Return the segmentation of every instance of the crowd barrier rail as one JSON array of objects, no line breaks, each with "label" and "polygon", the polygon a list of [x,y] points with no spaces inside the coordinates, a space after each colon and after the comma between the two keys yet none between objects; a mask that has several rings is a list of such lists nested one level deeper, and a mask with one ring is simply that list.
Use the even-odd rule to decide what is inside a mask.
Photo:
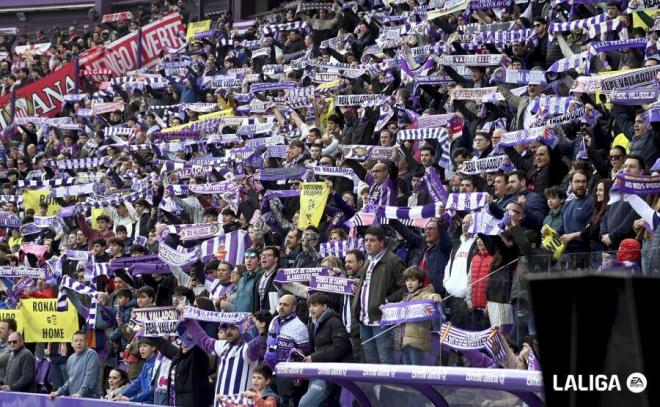
[{"label": "crowd barrier rail", "polygon": [[[521,401],[532,407],[543,406],[543,385],[541,372],[524,370],[453,367],[367,364],[335,363],[288,363],[278,363],[275,369],[276,375],[283,378],[308,380],[321,379],[334,383],[346,390],[360,403],[361,407],[413,406],[418,407],[429,405],[441,407],[468,406],[481,406],[485,400],[499,400],[498,406],[519,405]],[[350,407],[351,403],[342,399],[341,407]]]},{"label": "crowd barrier rail", "polygon": [[145,404],[129,402],[122,402],[85,398],[59,397],[52,399],[46,394],[42,394],[15,392],[0,392],[0,407],[89,407],[134,406],[143,406]]}]

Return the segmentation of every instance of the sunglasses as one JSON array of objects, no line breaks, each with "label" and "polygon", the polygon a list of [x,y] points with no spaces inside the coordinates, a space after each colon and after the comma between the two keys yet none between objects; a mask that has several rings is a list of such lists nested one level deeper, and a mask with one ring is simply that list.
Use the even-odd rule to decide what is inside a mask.
[{"label": "sunglasses", "polygon": [[19,342],[16,340],[12,340],[14,341],[8,341],[8,344],[16,344]]},{"label": "sunglasses", "polygon": [[245,256],[243,257],[252,258],[256,258],[260,256],[255,253],[247,253],[243,255]]},{"label": "sunglasses", "polygon": [[612,155],[608,156],[608,158],[610,161],[613,160],[618,160],[622,158],[622,155]]}]

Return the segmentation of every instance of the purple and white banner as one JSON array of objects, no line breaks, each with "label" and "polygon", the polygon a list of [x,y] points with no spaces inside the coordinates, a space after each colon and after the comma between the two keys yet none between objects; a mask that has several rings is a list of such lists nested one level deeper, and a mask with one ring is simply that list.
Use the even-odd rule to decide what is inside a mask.
[{"label": "purple and white banner", "polygon": [[380,94],[361,94],[357,95],[340,95],[336,96],[334,104],[341,107],[348,106],[360,106],[366,102],[379,102],[383,100],[384,96]]},{"label": "purple and white banner", "polygon": [[330,275],[330,269],[321,267],[314,268],[279,268],[275,277],[274,281],[279,283],[298,282],[309,282],[312,276],[325,275]]},{"label": "purple and white banner", "polygon": [[439,178],[438,174],[432,166],[429,166],[426,170],[426,172],[422,179],[431,199],[436,202],[447,202],[448,194],[446,189]]},{"label": "purple and white banner", "polygon": [[491,100],[493,98],[496,100],[504,100],[503,96],[499,93],[497,87],[486,87],[484,88],[455,88],[451,90],[450,95],[453,100],[469,100],[479,102],[485,99]]},{"label": "purple and white banner", "polygon": [[558,141],[551,128],[549,127],[537,127],[524,130],[520,130],[512,132],[506,133],[501,138],[500,142],[494,150],[501,151],[506,147],[511,147],[522,144],[529,144],[538,141],[553,148]]},{"label": "purple and white banner", "polygon": [[299,87],[297,83],[292,81],[285,81],[283,82],[268,82],[252,84],[250,87],[250,93],[278,90],[286,90],[295,88]]},{"label": "purple and white banner", "polygon": [[474,235],[478,234],[482,234],[490,236],[496,236],[501,234],[504,230],[503,220],[495,218],[486,211],[473,212],[471,233]]},{"label": "purple and white banner", "polygon": [[197,246],[191,250],[186,252],[173,249],[163,242],[159,246],[158,256],[162,261],[171,266],[184,268],[190,266],[198,260],[201,247]]},{"label": "purple and white banner", "polygon": [[485,207],[487,204],[487,198],[490,194],[478,192],[476,193],[453,193],[449,194],[445,207],[446,210],[463,211],[473,211]]},{"label": "purple and white banner", "polygon": [[438,303],[433,300],[415,300],[413,301],[385,304],[380,307],[382,314],[380,322],[381,327],[385,326],[411,322],[420,322],[440,318],[441,314]]},{"label": "purple and white banner", "polygon": [[348,146],[343,146],[341,150],[345,160],[356,160],[360,161],[371,160],[387,160],[397,162],[404,154],[398,146],[390,147],[386,147],[366,145],[350,145]]},{"label": "purple and white banner", "polygon": [[617,74],[605,76],[600,78],[600,85],[599,89],[601,93],[609,94],[612,91],[616,89],[624,89],[641,87],[655,85],[657,80],[656,78],[660,70],[660,65],[653,66],[627,71]]},{"label": "purple and white banner", "polygon": [[147,320],[142,322],[141,324],[143,328],[140,332],[141,336],[146,337],[155,337],[174,336],[178,336],[177,329],[179,324],[179,320],[171,320],[167,319],[165,320]]},{"label": "purple and white banner", "polygon": [[211,257],[215,257],[235,265],[242,264],[245,251],[250,247],[252,243],[247,232],[242,230],[237,230],[226,234],[206,241],[201,243],[200,256],[203,261],[208,261]]},{"label": "purple and white banner", "polygon": [[248,341],[259,334],[258,330],[254,324],[250,313],[244,312],[235,312],[231,313],[223,312],[209,311],[190,306],[185,306],[184,311],[182,315],[182,319],[193,319],[199,321],[203,321],[221,324],[227,324],[236,326],[239,330],[244,340]]},{"label": "purple and white banner", "polygon": [[198,194],[203,194],[210,195],[214,194],[233,193],[238,193],[239,187],[237,183],[232,180],[223,181],[207,184],[190,184],[188,187],[191,192]]},{"label": "purple and white banner", "polygon": [[132,309],[131,317],[131,321],[135,323],[141,324],[147,321],[164,320],[179,320],[179,314],[177,308],[174,306],[164,306],[162,307],[136,308]]},{"label": "purple and white banner", "polygon": [[[414,122],[414,127],[415,129],[440,127],[448,125],[450,121],[455,115],[453,112],[448,114],[426,115],[418,116]],[[397,132],[397,137],[399,135]]]},{"label": "purple and white banner", "polygon": [[491,328],[481,331],[469,331],[457,328],[448,323],[443,323],[439,332],[441,344],[459,350],[479,350],[484,349],[496,360],[503,360],[506,356],[506,349],[497,330]]},{"label": "purple and white banner", "polygon": [[637,175],[618,173],[610,192],[621,192],[629,194],[642,195],[656,194],[660,192],[660,175],[652,175],[648,176],[644,175]]},{"label": "purple and white banner", "polygon": [[472,175],[502,171],[507,172],[515,170],[515,166],[510,161],[507,155],[502,155],[498,156],[488,157],[481,159],[464,161],[462,169],[458,172],[465,174]]},{"label": "purple and white banner", "polygon": [[309,289],[315,291],[347,295],[354,295],[354,280],[346,278],[330,276],[317,275],[310,278]]},{"label": "purple and white banner", "polygon": [[356,239],[348,238],[350,239],[339,241],[326,242],[320,244],[319,253],[319,258],[324,258],[328,256],[335,256],[340,258],[344,258],[349,250],[364,250],[364,242],[362,238]]},{"label": "purple and white banner", "polygon": [[507,65],[510,61],[508,57],[500,54],[481,54],[479,55],[442,55],[439,57],[437,62],[441,65],[456,66],[492,66]]},{"label": "purple and white banner", "polygon": [[499,68],[493,72],[490,81],[493,83],[503,83],[520,85],[531,84],[546,84],[545,71],[541,70],[517,70],[511,69]]},{"label": "purple and white banner", "polygon": [[660,96],[660,88],[655,87],[653,88],[641,88],[619,89],[613,89],[610,94],[610,103],[622,105],[637,106],[656,102]]},{"label": "purple and white banner", "polygon": [[0,266],[0,277],[13,278],[19,278],[26,277],[37,278],[43,273],[45,273],[45,270],[40,268],[33,268],[14,266]]},{"label": "purple and white banner", "polygon": [[197,240],[202,239],[209,239],[224,233],[221,225],[217,223],[206,223],[204,224],[193,224],[171,225],[167,227],[170,233],[178,234],[183,241]]},{"label": "purple and white banner", "polygon": [[0,212],[0,227],[16,228],[20,228],[22,225],[22,220],[18,217],[12,213],[8,212]]}]

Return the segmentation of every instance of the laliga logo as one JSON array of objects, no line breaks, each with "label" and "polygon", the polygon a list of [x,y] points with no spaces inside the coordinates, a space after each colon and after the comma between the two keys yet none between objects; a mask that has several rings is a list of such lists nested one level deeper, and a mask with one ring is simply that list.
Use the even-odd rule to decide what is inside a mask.
[{"label": "laliga logo", "polygon": [[[582,392],[587,391],[621,391],[621,385],[617,375],[606,375],[602,374],[596,375],[576,375],[568,374],[563,387],[558,384],[558,375],[553,375],[553,390],[558,392],[569,391],[578,391]],[[629,391],[633,393],[642,393],[646,388],[648,383],[644,374],[640,373],[631,373],[626,380],[626,385]]]}]

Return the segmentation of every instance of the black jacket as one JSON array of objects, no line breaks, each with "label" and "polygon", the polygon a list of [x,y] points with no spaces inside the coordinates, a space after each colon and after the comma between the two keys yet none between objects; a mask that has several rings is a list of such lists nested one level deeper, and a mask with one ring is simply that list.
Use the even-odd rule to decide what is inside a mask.
[{"label": "black jacket", "polygon": [[[196,346],[186,353],[182,353],[178,348],[162,338],[151,338],[153,342],[159,351],[168,358],[172,360],[171,369],[176,366],[175,381],[175,400],[177,406],[207,406],[212,404],[212,400],[213,392],[208,380],[209,362],[209,357],[200,347]],[[168,380],[168,385],[167,394],[169,394],[171,384]]]},{"label": "black jacket", "polygon": [[349,334],[340,316],[329,307],[326,312],[322,314],[319,320],[318,327],[315,329],[314,323],[310,321],[308,327],[310,342],[313,352],[311,355],[312,362],[352,362],[352,347]]},{"label": "black jacket", "polygon": [[[266,277],[265,273],[260,276],[254,283],[253,292],[252,299],[253,297],[253,309],[255,312],[261,310],[270,310],[270,305],[269,292],[277,292],[277,287],[274,286],[273,282],[275,277],[277,273],[277,269],[268,277]],[[260,283],[263,278],[267,278],[269,278],[265,285],[263,303],[260,303],[259,288]],[[277,304],[274,304],[276,310],[277,308]]]}]

